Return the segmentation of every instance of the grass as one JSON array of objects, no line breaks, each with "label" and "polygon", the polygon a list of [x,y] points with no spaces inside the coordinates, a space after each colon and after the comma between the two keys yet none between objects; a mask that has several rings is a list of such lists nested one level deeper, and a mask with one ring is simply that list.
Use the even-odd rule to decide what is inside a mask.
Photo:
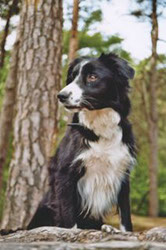
[{"label": "grass", "polygon": [[[158,226],[166,227],[166,217],[159,217],[155,218],[142,216],[134,215],[132,215],[133,230],[136,231],[141,231],[148,230],[154,227],[160,227]],[[112,225],[112,226],[119,227],[119,219],[118,215],[113,215],[112,217],[108,217],[106,221],[108,223]]]}]

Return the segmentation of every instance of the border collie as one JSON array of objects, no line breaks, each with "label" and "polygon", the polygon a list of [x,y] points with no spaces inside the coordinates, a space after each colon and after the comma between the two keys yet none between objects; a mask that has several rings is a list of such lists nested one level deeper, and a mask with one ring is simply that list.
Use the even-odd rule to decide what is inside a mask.
[{"label": "border collie", "polygon": [[68,124],[68,129],[55,155],[51,160],[49,169],[50,185],[49,190],[40,204],[28,227],[29,229],[41,226],[56,226],[60,227],[71,228],[76,225],[78,228],[87,229],[101,229],[104,219],[111,211],[113,206],[117,206],[120,218],[120,229],[124,231],[132,231],[132,227],[130,211],[129,190],[129,177],[130,171],[135,161],[135,150],[134,139],[131,126],[128,120],[128,116],[130,111],[130,103],[128,95],[129,89],[129,79],[134,78],[134,71],[125,60],[120,58],[111,52],[110,54],[103,54],[98,58],[93,58],[83,57],[74,60],[69,67],[67,79],[67,86],[62,89],[58,95],[59,100],[63,103],[66,109],[71,110],[74,112],[72,123]]}]

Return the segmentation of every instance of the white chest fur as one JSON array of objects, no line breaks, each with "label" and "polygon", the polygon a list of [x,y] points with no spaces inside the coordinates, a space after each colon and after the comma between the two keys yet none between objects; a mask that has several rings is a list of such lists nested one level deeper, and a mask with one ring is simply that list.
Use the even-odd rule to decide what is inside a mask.
[{"label": "white chest fur", "polygon": [[[118,193],[120,189],[121,183],[129,166],[131,165],[133,160],[126,145],[122,143],[122,132],[118,124],[120,120],[119,116],[116,112],[111,109],[108,109],[99,112],[103,112],[93,117],[93,112],[98,112],[100,111],[90,111],[80,114],[80,122],[84,123],[87,127],[93,130],[100,138],[98,142],[89,142],[90,148],[81,153],[77,158],[82,160],[86,168],[86,172],[84,176],[79,180],[78,185],[78,190],[80,194],[82,201],[82,210],[85,211],[90,212],[91,216],[97,218],[111,211],[112,205],[117,204],[117,199]],[[90,117],[89,114],[90,112],[92,112]]]}]

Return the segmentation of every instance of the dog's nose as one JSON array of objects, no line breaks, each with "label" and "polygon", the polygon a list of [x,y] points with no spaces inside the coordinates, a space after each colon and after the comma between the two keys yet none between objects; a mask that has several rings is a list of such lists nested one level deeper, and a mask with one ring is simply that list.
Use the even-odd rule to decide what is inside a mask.
[{"label": "dog's nose", "polygon": [[64,92],[60,92],[57,96],[62,103],[63,103],[67,100],[70,95],[70,93],[63,91]]}]

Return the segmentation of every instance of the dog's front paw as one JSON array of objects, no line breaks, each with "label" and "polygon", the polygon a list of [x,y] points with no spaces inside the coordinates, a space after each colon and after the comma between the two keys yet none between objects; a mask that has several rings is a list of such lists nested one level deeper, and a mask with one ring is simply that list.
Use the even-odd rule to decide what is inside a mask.
[{"label": "dog's front paw", "polygon": [[117,229],[111,226],[112,225],[103,224],[101,228],[102,231],[105,232],[112,234],[115,234],[120,232],[121,231]]}]

